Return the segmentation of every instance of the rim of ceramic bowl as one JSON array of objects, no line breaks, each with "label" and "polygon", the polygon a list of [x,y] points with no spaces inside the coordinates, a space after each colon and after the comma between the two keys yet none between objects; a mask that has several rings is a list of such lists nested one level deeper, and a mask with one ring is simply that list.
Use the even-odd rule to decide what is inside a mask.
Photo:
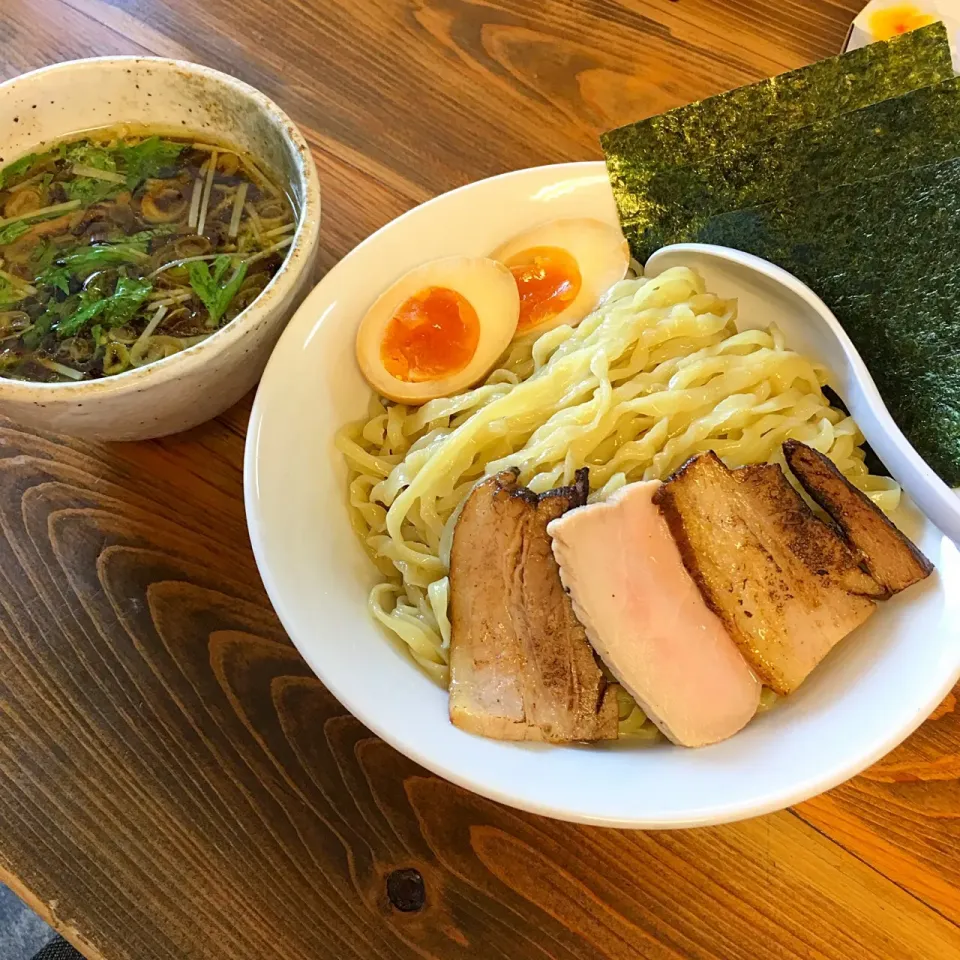
[{"label": "rim of ceramic bowl", "polygon": [[[311,267],[307,257],[312,241],[319,232],[321,209],[321,190],[315,163],[307,141],[293,120],[270,98],[255,87],[227,73],[199,64],[173,58],[128,55],[82,58],[45,66],[18,75],[0,84],[1,92],[37,76],[82,69],[97,69],[132,63],[156,65],[205,77],[239,91],[261,111],[274,119],[299,158],[298,175],[303,191],[302,209],[298,213],[298,225],[288,254],[277,272],[254,301],[233,319],[204,340],[173,355],[132,370],[94,380],[62,383],[48,383],[0,378],[0,395],[7,399],[48,404],[60,402],[72,403],[93,396],[139,389],[147,379],[154,380],[201,366],[247,332],[261,320],[264,307],[295,285],[303,270]],[[42,142],[58,141],[73,134],[65,132]]]}]

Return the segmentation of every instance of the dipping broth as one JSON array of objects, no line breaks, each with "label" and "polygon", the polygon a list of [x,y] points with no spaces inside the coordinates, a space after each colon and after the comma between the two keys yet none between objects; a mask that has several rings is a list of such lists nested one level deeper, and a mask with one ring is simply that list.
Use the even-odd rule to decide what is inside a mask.
[{"label": "dipping broth", "polygon": [[0,377],[43,382],[74,382],[122,373],[175,354],[215,333],[254,301],[283,264],[298,222],[290,199],[249,157],[227,147],[180,138],[100,132],[22,158],[0,170]]}]

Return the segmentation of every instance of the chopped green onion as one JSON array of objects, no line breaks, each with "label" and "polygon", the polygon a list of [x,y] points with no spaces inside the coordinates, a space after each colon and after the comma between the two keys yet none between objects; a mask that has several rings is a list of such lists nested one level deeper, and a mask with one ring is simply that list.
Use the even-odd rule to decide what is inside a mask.
[{"label": "chopped green onion", "polygon": [[12,194],[31,186],[41,180],[46,174],[41,172],[9,188],[9,192]]},{"label": "chopped green onion", "polygon": [[202,235],[206,220],[216,168],[218,154],[216,150],[213,150],[207,163],[208,165],[203,197],[198,219],[197,231],[198,235]]},{"label": "chopped green onion", "polygon": [[228,231],[228,237],[236,237],[238,233],[241,218],[249,187],[249,183],[245,181],[241,184],[236,193]]},{"label": "chopped green onion", "polygon": [[188,218],[188,226],[192,229],[196,228],[198,221],[200,203],[203,190],[203,178],[199,177],[194,181]]},{"label": "chopped green onion", "polygon": [[40,365],[70,379],[75,381],[83,379],[84,373],[62,364],[47,358],[41,358],[37,360]]},{"label": "chopped green onion", "polygon": [[112,183],[121,184],[126,182],[126,177],[117,173],[81,164],[74,164],[70,171],[75,175],[82,177],[107,181]]},{"label": "chopped green onion", "polygon": [[241,163],[251,180],[253,180],[260,189],[273,197],[279,197],[281,193],[254,163],[241,155],[238,155]]},{"label": "chopped green onion", "polygon": [[264,250],[245,260],[245,263],[249,265],[267,257],[274,253],[286,248],[292,244],[294,239],[293,237],[288,237]]},{"label": "chopped green onion", "polygon": [[167,313],[169,308],[165,305],[156,310],[153,316],[133,346],[131,352],[136,351],[138,347],[145,346],[147,341],[152,335],[163,318]]},{"label": "chopped green onion", "polygon": [[71,200],[66,202],[54,205],[25,214],[5,219],[0,219],[0,228],[15,222],[48,219],[60,214],[73,211],[79,208],[82,204],[81,200]]},{"label": "chopped green onion", "polygon": [[269,238],[278,237],[295,229],[297,225],[296,221],[267,231],[263,234],[264,238]]},{"label": "chopped green onion", "polygon": [[213,260],[215,260],[223,254],[210,254],[208,255],[202,255],[184,258],[163,264],[148,275],[148,279],[152,279],[159,274],[167,270],[195,262]]},{"label": "chopped green onion", "polygon": [[251,203],[247,203],[246,208],[254,234],[256,240],[258,244],[263,244],[263,236],[259,217],[255,209]]},{"label": "chopped green onion", "polygon": [[18,289],[18,292],[22,292],[22,297],[31,296],[37,292],[37,288],[28,283],[21,278],[0,269],[0,277]]}]

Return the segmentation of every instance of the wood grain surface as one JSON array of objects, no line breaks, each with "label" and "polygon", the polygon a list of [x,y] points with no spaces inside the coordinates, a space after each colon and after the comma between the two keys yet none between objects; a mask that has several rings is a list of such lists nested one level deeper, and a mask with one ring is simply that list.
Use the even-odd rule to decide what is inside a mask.
[{"label": "wood grain surface", "polygon": [[[586,960],[644,958],[873,958],[960,959],[960,712],[952,695],[916,735],[865,775],[791,811],[731,826],[673,833],[607,831],[561,824],[505,809],[429,775],[366,732],[313,678],[279,627],[260,585],[244,526],[241,474],[248,401],[216,421],[182,436],[141,444],[99,446],[0,427],[0,875],[93,960],[459,958]],[[350,0],[1,0],[0,69],[3,79],[49,62],[92,55],[142,53],[182,57],[226,70],[261,88],[290,112],[312,142],[324,188],[323,263],[328,268],[370,232],[429,196],[475,179],[522,166],[599,156],[599,131],[838,52],[859,0],[544,0]]]}]

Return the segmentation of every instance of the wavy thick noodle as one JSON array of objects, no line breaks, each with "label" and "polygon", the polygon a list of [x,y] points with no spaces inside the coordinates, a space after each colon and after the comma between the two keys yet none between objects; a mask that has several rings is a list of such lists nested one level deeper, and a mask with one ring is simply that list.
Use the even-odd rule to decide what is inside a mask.
[{"label": "wavy thick noodle", "polygon": [[[335,441],[350,465],[349,499],[352,523],[385,578],[370,594],[371,615],[407,643],[416,662],[445,686],[450,638],[448,560],[457,510],[478,479],[506,468],[519,468],[521,481],[538,493],[572,481],[578,467],[589,466],[593,500],[603,499],[630,481],[666,478],[692,455],[713,449],[732,467],[780,459],[783,440],[796,438],[827,454],[850,480],[886,511],[896,508],[900,490],[893,481],[868,474],[857,425],[824,398],[825,371],[785,347],[778,330],[736,332],[736,305],[706,292],[701,278],[691,270],[675,267],[655,279],[625,279],[611,290],[604,303],[575,329],[560,326],[535,340],[517,341],[484,384],[456,397],[437,399],[415,409],[374,398],[368,419],[345,427]],[[655,730],[621,690],[621,732],[652,736]]]}]

